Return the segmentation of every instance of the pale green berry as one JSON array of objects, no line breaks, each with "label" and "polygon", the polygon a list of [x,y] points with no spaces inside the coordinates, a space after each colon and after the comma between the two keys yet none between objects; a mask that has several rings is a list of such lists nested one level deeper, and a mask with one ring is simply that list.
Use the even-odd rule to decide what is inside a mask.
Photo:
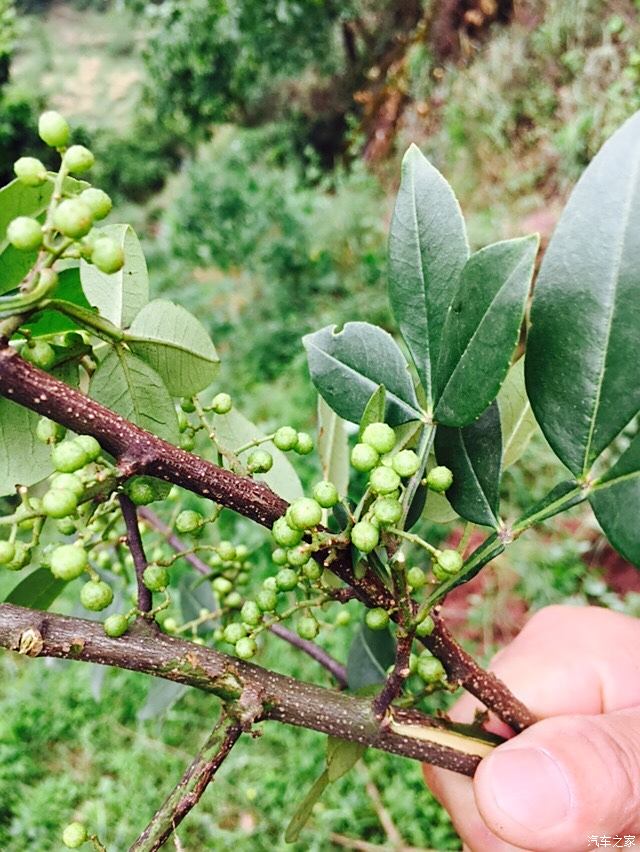
[{"label": "pale green berry", "polygon": [[379,541],[379,531],[373,524],[367,521],[360,521],[354,525],[351,531],[351,540],[354,546],[360,551],[364,553],[368,553],[375,549]]},{"label": "pale green berry", "polygon": [[221,392],[215,395],[211,403],[211,408],[216,414],[221,415],[229,413],[232,408],[232,399],[228,393]]},{"label": "pale green berry", "polygon": [[43,163],[39,160],[33,157],[21,157],[14,163],[14,172],[19,181],[24,185],[32,187],[36,187],[45,183],[47,179],[47,172]]},{"label": "pale green berry", "polygon": [[407,570],[406,575],[407,581],[410,587],[414,589],[418,589],[425,585],[427,579],[425,574],[418,566],[413,566]]},{"label": "pale green berry", "polygon": [[65,152],[63,160],[65,165],[70,172],[75,173],[83,173],[92,167],[95,161],[93,153],[83,145],[73,145]]},{"label": "pale green berry", "polygon": [[285,518],[278,518],[272,528],[272,534],[276,543],[282,547],[288,548],[293,547],[301,542],[303,531],[292,528],[287,522]]},{"label": "pale green berry", "polygon": [[298,581],[298,574],[293,569],[284,567],[276,574],[276,585],[279,590],[284,591],[290,591],[296,588]]},{"label": "pale green berry", "polygon": [[185,510],[180,512],[175,521],[175,527],[178,532],[183,534],[194,533],[201,527],[204,519],[200,513],[192,510]]},{"label": "pale green berry", "polygon": [[246,600],[242,606],[240,614],[243,622],[251,626],[257,626],[262,620],[262,613],[257,603],[252,600]]},{"label": "pale green berry", "polygon": [[450,469],[444,466],[436,466],[429,471],[426,478],[426,485],[432,490],[438,493],[443,493],[449,489],[453,482],[453,475]]},{"label": "pale green berry", "polygon": [[316,484],[313,489],[313,497],[320,507],[327,509],[331,508],[339,502],[339,495],[334,483],[327,481],[323,481]]},{"label": "pale green berry", "polygon": [[378,497],[374,505],[374,513],[379,522],[386,525],[391,525],[397,523],[400,519],[402,515],[402,505],[396,498],[389,496]]},{"label": "pale green berry", "polygon": [[247,466],[250,473],[265,473],[269,471],[273,465],[273,456],[267,451],[263,449],[255,449],[249,455],[247,461]]},{"label": "pale green berry", "polygon": [[65,427],[45,417],[41,417],[38,422],[36,429],[36,437],[43,443],[57,443],[65,437],[66,431]]},{"label": "pale green berry", "polygon": [[264,588],[257,592],[256,597],[256,602],[259,608],[264,612],[270,612],[276,609],[277,601],[277,595],[274,589]]},{"label": "pale green berry", "polygon": [[278,547],[272,553],[272,561],[277,565],[282,566],[287,564],[287,552],[284,548]]},{"label": "pale green berry", "polygon": [[236,558],[236,549],[232,542],[224,540],[218,544],[216,549],[219,555],[224,562],[233,562]]},{"label": "pale green berry", "polygon": [[400,451],[392,457],[392,465],[397,474],[403,478],[407,478],[413,476],[418,470],[420,466],[420,459],[414,451],[406,449]]},{"label": "pale green berry", "polygon": [[288,451],[293,449],[296,447],[298,440],[298,434],[295,429],[289,426],[282,426],[275,432],[273,440],[274,445],[281,451]]},{"label": "pale green berry", "polygon": [[362,442],[372,447],[380,454],[388,453],[392,450],[395,444],[395,434],[392,428],[388,424],[380,422],[368,424],[362,434]]},{"label": "pale green berry", "polygon": [[315,559],[311,558],[302,566],[302,572],[307,579],[314,581],[319,579],[322,574],[322,568]]},{"label": "pale green berry", "polygon": [[113,274],[119,271],[124,265],[124,254],[122,248],[112,239],[108,237],[100,237],[94,243],[91,252],[91,262],[102,272],[106,274]]},{"label": "pale green berry", "polygon": [[65,236],[76,239],[86,235],[92,227],[93,221],[93,216],[90,207],[78,198],[63,200],[55,210],[53,217],[53,223],[56,229]]},{"label": "pale green berry", "polygon": [[8,541],[2,540],[0,543],[0,565],[5,565],[11,562],[15,555],[15,545]]},{"label": "pale green berry", "polygon": [[294,501],[289,508],[288,517],[288,522],[291,527],[298,530],[305,530],[316,526],[321,522],[322,516],[322,509],[315,499],[302,497]]},{"label": "pale green berry", "polygon": [[302,616],[299,620],[296,626],[297,632],[300,637],[307,640],[311,640],[315,639],[319,631],[319,624],[313,616]]},{"label": "pale green berry", "polygon": [[446,676],[446,672],[440,660],[427,653],[422,653],[418,659],[416,668],[418,676],[426,683],[434,683],[443,680]]},{"label": "pale green berry", "polygon": [[314,445],[311,436],[305,432],[298,432],[297,437],[296,444],[294,448],[295,452],[301,455],[307,455],[313,451]]},{"label": "pale green berry", "polygon": [[78,498],[72,491],[59,488],[55,488],[48,491],[42,498],[42,504],[43,512],[49,517],[56,519],[64,518],[74,514],[78,505]]},{"label": "pale green berry", "polygon": [[224,641],[234,646],[239,640],[245,636],[247,631],[243,624],[236,622],[232,622],[225,627],[223,634]]},{"label": "pale green berry", "polygon": [[88,559],[87,554],[83,547],[76,544],[60,545],[52,552],[50,560],[50,567],[53,575],[59,579],[69,581],[77,578],[88,568]]},{"label": "pale green berry", "polygon": [[70,129],[68,123],[58,112],[52,110],[44,112],[40,115],[38,123],[38,132],[41,139],[48,145],[55,148],[60,148],[67,145],[70,137]]},{"label": "pale green berry", "polygon": [[74,439],[76,444],[80,446],[84,450],[89,462],[93,462],[97,460],[101,453],[101,448],[99,443],[93,436],[87,435],[79,435]]},{"label": "pale green berry", "polygon": [[73,473],[59,473],[52,478],[50,487],[53,489],[61,489],[67,491],[71,491],[79,499],[84,495],[84,486],[80,478]]},{"label": "pale green berry", "polygon": [[117,638],[123,635],[128,630],[128,619],[123,614],[114,614],[106,617],[103,627],[106,635],[112,638]]},{"label": "pale green berry", "polygon": [[91,580],[82,587],[80,594],[80,601],[85,608],[91,611],[101,611],[110,605],[113,600],[113,592],[110,586],[101,580]]},{"label": "pale green berry", "polygon": [[420,637],[424,637],[428,636],[432,634],[435,628],[435,624],[432,617],[430,615],[426,615],[424,619],[417,625],[416,630],[416,634]]},{"label": "pale green berry", "polygon": [[85,826],[78,822],[71,822],[64,830],[62,836],[63,843],[67,848],[74,849],[78,848],[86,842],[88,836]]},{"label": "pale green berry", "polygon": [[400,485],[400,477],[393,469],[383,466],[379,466],[370,473],[369,485],[372,491],[377,494],[388,494],[397,490]]},{"label": "pale green berry", "polygon": [[379,455],[377,451],[368,444],[362,443],[357,443],[353,448],[350,459],[351,463],[355,470],[366,473],[372,470],[379,463]]},{"label": "pale green berry", "polygon": [[11,221],[7,229],[7,239],[15,248],[21,251],[34,251],[40,247],[43,239],[43,234],[41,225],[37,220],[26,216],[19,216]]},{"label": "pale green berry", "polygon": [[387,611],[379,606],[368,610],[365,616],[365,624],[372,630],[381,630],[386,628],[389,623],[389,615]]},{"label": "pale green berry", "polygon": [[243,637],[236,642],[235,647],[235,654],[241,659],[248,660],[255,656],[257,649],[256,641],[250,637]]},{"label": "pale green berry", "polygon": [[441,552],[437,558],[437,562],[444,571],[449,574],[455,574],[463,567],[463,559],[461,555],[457,550],[449,549]]},{"label": "pale green berry", "polygon": [[294,548],[289,549],[287,553],[287,559],[289,564],[295,567],[302,567],[307,561],[309,557],[308,546],[303,544],[301,544]]},{"label": "pale green berry", "polygon": [[157,565],[150,565],[143,571],[143,581],[146,588],[153,592],[160,592],[165,590],[169,583],[169,573],[165,567]]},{"label": "pale green berry", "polygon": [[112,208],[112,201],[108,194],[99,188],[89,187],[81,192],[79,197],[91,210],[95,220],[102,220],[109,214]]}]

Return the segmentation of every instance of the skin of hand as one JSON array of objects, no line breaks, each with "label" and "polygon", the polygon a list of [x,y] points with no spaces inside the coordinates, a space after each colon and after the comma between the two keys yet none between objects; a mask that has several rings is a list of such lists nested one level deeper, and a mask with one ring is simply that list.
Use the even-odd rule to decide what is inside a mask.
[{"label": "skin of hand", "polygon": [[[424,766],[426,782],[449,813],[466,849],[475,852],[505,852],[519,848],[536,852],[581,852],[596,846],[588,837],[607,835],[613,837],[633,836],[640,847],[640,620],[597,607],[550,606],[535,614],[515,640],[496,655],[490,667],[541,720],[515,737],[500,721],[493,719],[486,727],[510,738],[481,762],[473,780],[445,770]],[[455,706],[450,715],[457,721],[471,721],[479,703],[467,694]]]}]

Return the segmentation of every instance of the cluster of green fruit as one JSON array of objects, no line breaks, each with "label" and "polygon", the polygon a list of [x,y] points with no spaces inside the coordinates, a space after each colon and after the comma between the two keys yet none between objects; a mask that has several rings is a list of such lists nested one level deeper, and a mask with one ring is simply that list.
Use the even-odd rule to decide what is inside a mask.
[{"label": "cluster of green fruit", "polygon": [[[180,402],[178,413],[178,422],[180,434],[179,447],[188,452],[194,451],[195,443],[195,434],[198,429],[204,428],[203,422],[195,426],[189,421],[188,415],[197,411],[196,401],[189,397],[184,397]],[[203,413],[210,412],[221,415],[229,414],[233,406],[231,396],[224,391],[216,394],[208,405],[200,405]]]},{"label": "cluster of green fruit", "polygon": [[[54,191],[51,205],[44,223],[28,216],[19,216],[11,221],[7,229],[7,239],[17,249],[23,251],[36,251],[43,247],[50,253],[52,260],[70,253],[75,245],[77,254],[107,274],[116,273],[125,264],[122,248],[111,238],[92,231],[94,223],[105,218],[111,210],[112,202],[108,195],[100,189],[90,186],[72,189],[65,179],[70,174],[83,174],[94,164],[94,155],[83,145],[70,145],[70,126],[58,112],[50,111],[40,115],[38,130],[41,139],[48,145],[58,150],[61,155],[61,165],[57,176],[50,175],[42,162],[33,157],[20,157],[13,166],[18,182],[29,187],[37,187],[54,180]],[[39,271],[39,284],[50,291],[57,282],[57,275],[48,265]]]}]

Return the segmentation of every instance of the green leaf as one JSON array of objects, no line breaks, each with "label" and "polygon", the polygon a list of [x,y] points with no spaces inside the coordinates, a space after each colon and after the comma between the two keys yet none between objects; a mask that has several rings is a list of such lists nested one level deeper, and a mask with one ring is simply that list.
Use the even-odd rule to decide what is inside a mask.
[{"label": "green leaf", "polygon": [[81,262],[80,271],[83,290],[90,305],[97,308],[100,314],[120,328],[127,328],[148,301],[149,295],[149,286],[146,262],[139,240],[131,226],[122,224],[112,224],[98,229],[96,235],[111,237],[124,251],[124,267],[119,271],[112,274],[103,273],[96,267],[84,261]]},{"label": "green leaf", "polygon": [[411,353],[429,405],[434,401],[434,374],[441,347],[443,329],[447,312],[456,292],[460,275],[469,254],[464,221],[459,205],[449,184],[421,153],[415,145],[411,145],[403,159],[401,185],[396,202],[391,228],[389,244],[389,290],[391,306],[405,341]]},{"label": "green leaf", "polygon": [[166,300],[158,299],[146,304],[135,318],[125,339],[134,353],[151,365],[161,377],[172,396],[192,396],[210,385],[218,370],[219,359],[215,348],[204,326],[184,308]]},{"label": "green leaf", "polygon": [[575,480],[565,480],[557,485],[540,500],[528,509],[512,526],[512,530],[527,529],[531,524],[529,519],[536,517],[537,524],[584,501],[588,494],[579,486]]},{"label": "green leaf", "polygon": [[310,818],[313,808],[322,795],[329,783],[328,771],[326,769],[317,779],[301,803],[296,810],[285,832],[285,840],[288,844],[296,842],[302,830]]},{"label": "green leaf", "polygon": [[346,323],[341,331],[336,331],[336,327],[328,326],[303,338],[312,380],[317,390],[329,405],[338,415],[351,422],[359,423],[371,397],[381,383],[386,388],[386,420],[392,425],[420,419],[421,415],[415,392],[405,359],[396,343],[388,333],[376,326],[361,322]]},{"label": "green leaf", "polygon": [[537,426],[526,392],[524,377],[524,359],[520,358],[510,369],[499,393],[497,398],[500,414],[503,449],[502,469],[504,470],[516,462],[523,454]]},{"label": "green leaf", "polygon": [[92,377],[89,390],[90,396],[102,404],[141,427],[172,443],[177,443],[179,436],[177,417],[172,399],[160,376],[146,363],[119,345],[113,348],[100,363]]},{"label": "green leaf", "polygon": [[327,770],[329,783],[333,783],[346,774],[358,761],[362,756],[366,750],[366,746],[359,743],[344,740],[334,737],[329,736],[327,743]]},{"label": "green leaf", "polygon": [[358,433],[358,438],[360,441],[365,430],[370,423],[384,422],[386,407],[386,390],[384,385],[380,385],[373,393],[367,403],[360,421]]},{"label": "green leaf", "polygon": [[[71,318],[54,310],[45,310],[36,314],[34,320],[26,324],[23,328],[28,328],[33,336],[45,336],[58,334],[73,330],[77,330],[82,327]],[[81,286],[79,267],[72,267],[59,272],[59,282],[56,287],[55,296],[56,300],[71,303],[89,310],[89,306]]]},{"label": "green leaf", "polygon": [[[273,457],[273,467],[265,474],[260,474],[258,478],[263,481],[280,496],[289,502],[303,496],[303,490],[297,472],[285,454],[276,448],[271,441],[261,444],[261,448],[266,449]],[[264,437],[264,433],[236,409],[232,409],[228,414],[214,416],[213,420],[216,436],[221,446],[226,450],[232,452],[238,447],[255,440]]]},{"label": "green leaf", "polygon": [[438,427],[435,440],[435,452],[439,464],[449,467],[453,473],[453,483],[447,492],[447,498],[458,514],[466,520],[497,529],[499,525],[498,513],[502,450],[502,446],[498,405],[494,402],[478,420],[468,426],[461,428]]},{"label": "green leaf", "polygon": [[384,683],[388,667],[395,661],[395,642],[389,630],[373,631],[363,623],[356,634],[349,650],[347,665],[347,677],[349,690],[358,690],[368,686]]},{"label": "green leaf", "polygon": [[40,567],[32,571],[17,584],[7,596],[5,601],[12,604],[27,607],[38,610],[46,611],[65,588],[67,583],[54,577],[48,568]]},{"label": "green leaf", "polygon": [[349,455],[348,440],[344,421],[336,414],[319,395],[318,400],[318,453],[320,461],[323,479],[333,482],[341,496],[346,496],[348,491],[349,477]]},{"label": "green leaf", "polygon": [[33,412],[5,398],[0,398],[0,495],[14,494],[17,484],[30,486],[48,476],[53,470],[50,459],[50,448],[38,441],[35,435],[39,416]]},{"label": "green leaf", "polygon": [[604,144],[575,187],[545,254],[535,288],[525,366],[528,395],[538,422],[551,446],[563,463],[576,475],[586,475],[594,461],[640,410],[640,360],[637,349],[640,326],[640,239],[640,115],[638,111]]},{"label": "green leaf", "polygon": [[506,375],[518,340],[533,271],[539,240],[537,235],[493,244],[473,254],[462,271],[460,285],[445,324],[442,341],[442,350],[438,368],[435,417],[438,422],[448,426],[465,426],[477,418],[495,398]]},{"label": "green leaf", "polygon": [[613,466],[595,485],[589,499],[597,519],[605,534],[611,543],[620,554],[640,568],[640,536],[638,532],[638,519],[640,515],[640,432],[631,441],[629,446]]}]

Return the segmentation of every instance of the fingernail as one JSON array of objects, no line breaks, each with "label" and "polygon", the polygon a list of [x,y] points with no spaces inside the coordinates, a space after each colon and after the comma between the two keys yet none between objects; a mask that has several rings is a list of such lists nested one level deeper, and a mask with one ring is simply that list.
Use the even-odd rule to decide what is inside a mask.
[{"label": "fingernail", "polygon": [[564,773],[556,761],[544,751],[532,748],[522,749],[513,748],[495,752],[487,762],[485,781],[488,785],[498,808],[513,821],[533,831],[538,831],[554,827],[563,821],[569,812],[571,801],[570,789]]}]

